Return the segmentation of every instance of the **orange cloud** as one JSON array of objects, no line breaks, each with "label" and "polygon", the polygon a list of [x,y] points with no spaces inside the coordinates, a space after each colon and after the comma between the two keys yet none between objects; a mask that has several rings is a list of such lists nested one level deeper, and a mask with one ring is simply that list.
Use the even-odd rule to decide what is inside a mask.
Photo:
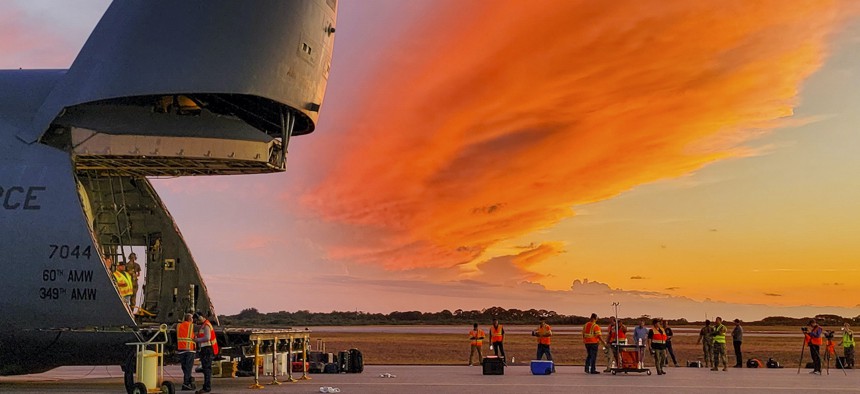
[{"label": "orange cloud", "polygon": [[550,257],[564,252],[562,244],[557,242],[547,242],[539,245],[531,249],[526,250],[514,255],[508,255],[491,258],[476,265],[478,272],[477,279],[483,282],[499,284],[511,286],[519,284],[523,282],[532,282],[537,281],[545,276],[529,270],[530,267]]},{"label": "orange cloud", "polygon": [[345,131],[325,155],[334,159],[322,181],[303,196],[303,203],[329,221],[344,225],[345,230],[360,235],[361,241],[341,243],[330,251],[332,257],[384,265],[389,268],[440,267],[471,261],[496,242],[547,227],[573,215],[572,206],[606,199],[644,183],[690,173],[713,161],[744,154],[742,143],[774,128],[780,120],[791,116],[802,82],[825,61],[827,39],[849,14],[856,14],[857,3],[814,1],[786,4],[780,1],[616,2],[564,1],[532,1],[526,8],[521,1],[434,1],[435,8],[411,29],[380,50],[379,72],[362,84],[369,87],[347,115],[340,114],[328,128]]}]

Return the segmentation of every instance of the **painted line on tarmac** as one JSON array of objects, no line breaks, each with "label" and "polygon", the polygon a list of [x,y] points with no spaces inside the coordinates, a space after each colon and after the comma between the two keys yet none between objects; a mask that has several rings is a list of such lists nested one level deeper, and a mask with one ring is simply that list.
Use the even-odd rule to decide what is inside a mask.
[{"label": "painted line on tarmac", "polygon": [[[388,382],[384,383],[338,382],[338,386],[429,386],[450,387],[467,386],[514,387],[518,386],[529,387],[579,387],[602,388],[614,388],[633,387],[631,386],[621,386],[609,384],[582,384],[578,382],[574,383],[541,383],[537,384],[527,383],[463,383],[421,383],[417,382],[413,383]],[[766,386],[744,386],[734,385],[730,386],[722,385],[709,386],[695,385],[676,385],[667,384],[663,385],[650,385],[638,387],[644,389],[658,388],[675,389],[704,389],[727,390],[746,390],[791,391],[803,390],[806,391],[855,391],[860,392],[860,388],[854,386],[840,387],[800,387],[794,386],[788,387]]]}]

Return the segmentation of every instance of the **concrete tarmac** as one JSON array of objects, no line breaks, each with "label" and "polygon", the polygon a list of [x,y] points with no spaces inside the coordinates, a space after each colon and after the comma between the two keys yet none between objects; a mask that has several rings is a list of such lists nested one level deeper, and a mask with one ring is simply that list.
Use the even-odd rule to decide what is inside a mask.
[{"label": "concrete tarmac", "polygon": [[[484,376],[480,366],[374,366],[367,366],[362,374],[311,374],[309,380],[270,386],[271,376],[260,378],[265,388],[258,390],[249,389],[254,378],[213,378],[213,393],[319,393],[321,388],[333,387],[344,393],[364,393],[385,394],[392,393],[426,394],[481,392],[491,392],[495,394],[534,393],[567,393],[585,391],[590,394],[611,393],[739,393],[819,393],[860,392],[860,372],[847,369],[847,377],[841,370],[831,369],[829,375],[810,375],[804,368],[799,375],[796,368],[772,369],[748,369],[730,368],[727,372],[692,368],[666,368],[667,375],[657,376],[655,371],[650,377],[643,373],[586,375],[582,366],[558,366],[556,375],[534,376],[526,365],[509,366],[502,376]],[[123,393],[122,374],[118,367],[96,367],[64,367],[40,374],[6,377],[0,377],[0,393]],[[175,382],[181,381],[181,372],[177,366],[167,366],[165,370],[166,378]],[[202,381],[202,375],[195,374],[198,383]],[[389,373],[394,377],[380,377]]]}]

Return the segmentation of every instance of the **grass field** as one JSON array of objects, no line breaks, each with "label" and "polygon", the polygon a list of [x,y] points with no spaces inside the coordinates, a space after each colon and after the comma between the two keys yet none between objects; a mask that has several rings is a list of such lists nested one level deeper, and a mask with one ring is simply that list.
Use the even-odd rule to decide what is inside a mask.
[{"label": "grass field", "polygon": [[[470,327],[463,327],[463,334],[354,333],[314,331],[312,344],[317,339],[323,339],[329,352],[353,348],[361,349],[366,364],[429,365],[467,365],[470,348],[467,334]],[[797,367],[803,341],[803,337],[798,327],[769,327],[746,327],[742,350],[744,359],[757,358],[764,362],[771,357],[787,368]],[[585,349],[578,333],[554,334],[551,347],[555,363],[562,365],[584,365]],[[525,364],[536,356],[536,339],[527,334],[507,334],[504,342],[508,362],[513,356],[518,364]],[[687,360],[703,360],[702,346],[696,344],[697,335],[687,330],[682,334],[676,334],[672,341],[678,363],[683,367]],[[727,348],[729,367],[736,363],[730,336],[727,336]],[[606,366],[606,357],[600,351],[598,361],[599,366]],[[485,355],[492,354],[488,342],[484,342],[483,351]],[[672,329],[694,329],[697,333],[698,327],[680,326]],[[653,359],[646,355],[646,363],[653,364]],[[837,345],[837,354],[842,356],[842,349]],[[809,361],[808,348],[804,356],[805,361]],[[627,334],[632,340],[632,328]],[[730,332],[733,326],[727,326]],[[558,331],[558,326],[553,328]]]}]

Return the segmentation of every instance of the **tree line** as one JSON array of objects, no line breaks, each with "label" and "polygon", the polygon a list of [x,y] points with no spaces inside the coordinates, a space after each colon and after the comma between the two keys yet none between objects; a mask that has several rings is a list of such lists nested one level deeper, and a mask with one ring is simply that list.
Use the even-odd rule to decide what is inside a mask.
[{"label": "tree line", "polygon": [[[437,312],[405,311],[396,311],[385,314],[354,311],[311,312],[307,310],[300,310],[293,312],[284,311],[263,313],[252,307],[244,309],[236,315],[219,315],[219,320],[222,325],[239,327],[260,326],[314,326],[327,325],[334,326],[357,325],[412,325],[416,324],[439,325],[459,325],[475,323],[489,324],[495,317],[505,324],[536,324],[541,317],[546,317],[550,325],[583,325],[590,319],[586,316],[560,314],[553,311],[532,309],[526,310],[493,307],[480,310],[444,310]],[[771,316],[758,321],[748,321],[743,323],[750,325],[775,326],[805,326],[811,317],[796,318],[781,316]],[[821,325],[828,326],[840,325],[846,321],[853,325],[860,322],[860,315],[853,318],[824,314],[815,316]],[[641,318],[650,324],[651,315],[620,318],[628,326],[636,325]],[[683,318],[666,320],[673,325],[700,324],[704,321],[689,321]],[[599,322],[604,325],[608,320],[608,316],[603,316]],[[727,321],[733,317],[726,316]]]}]

